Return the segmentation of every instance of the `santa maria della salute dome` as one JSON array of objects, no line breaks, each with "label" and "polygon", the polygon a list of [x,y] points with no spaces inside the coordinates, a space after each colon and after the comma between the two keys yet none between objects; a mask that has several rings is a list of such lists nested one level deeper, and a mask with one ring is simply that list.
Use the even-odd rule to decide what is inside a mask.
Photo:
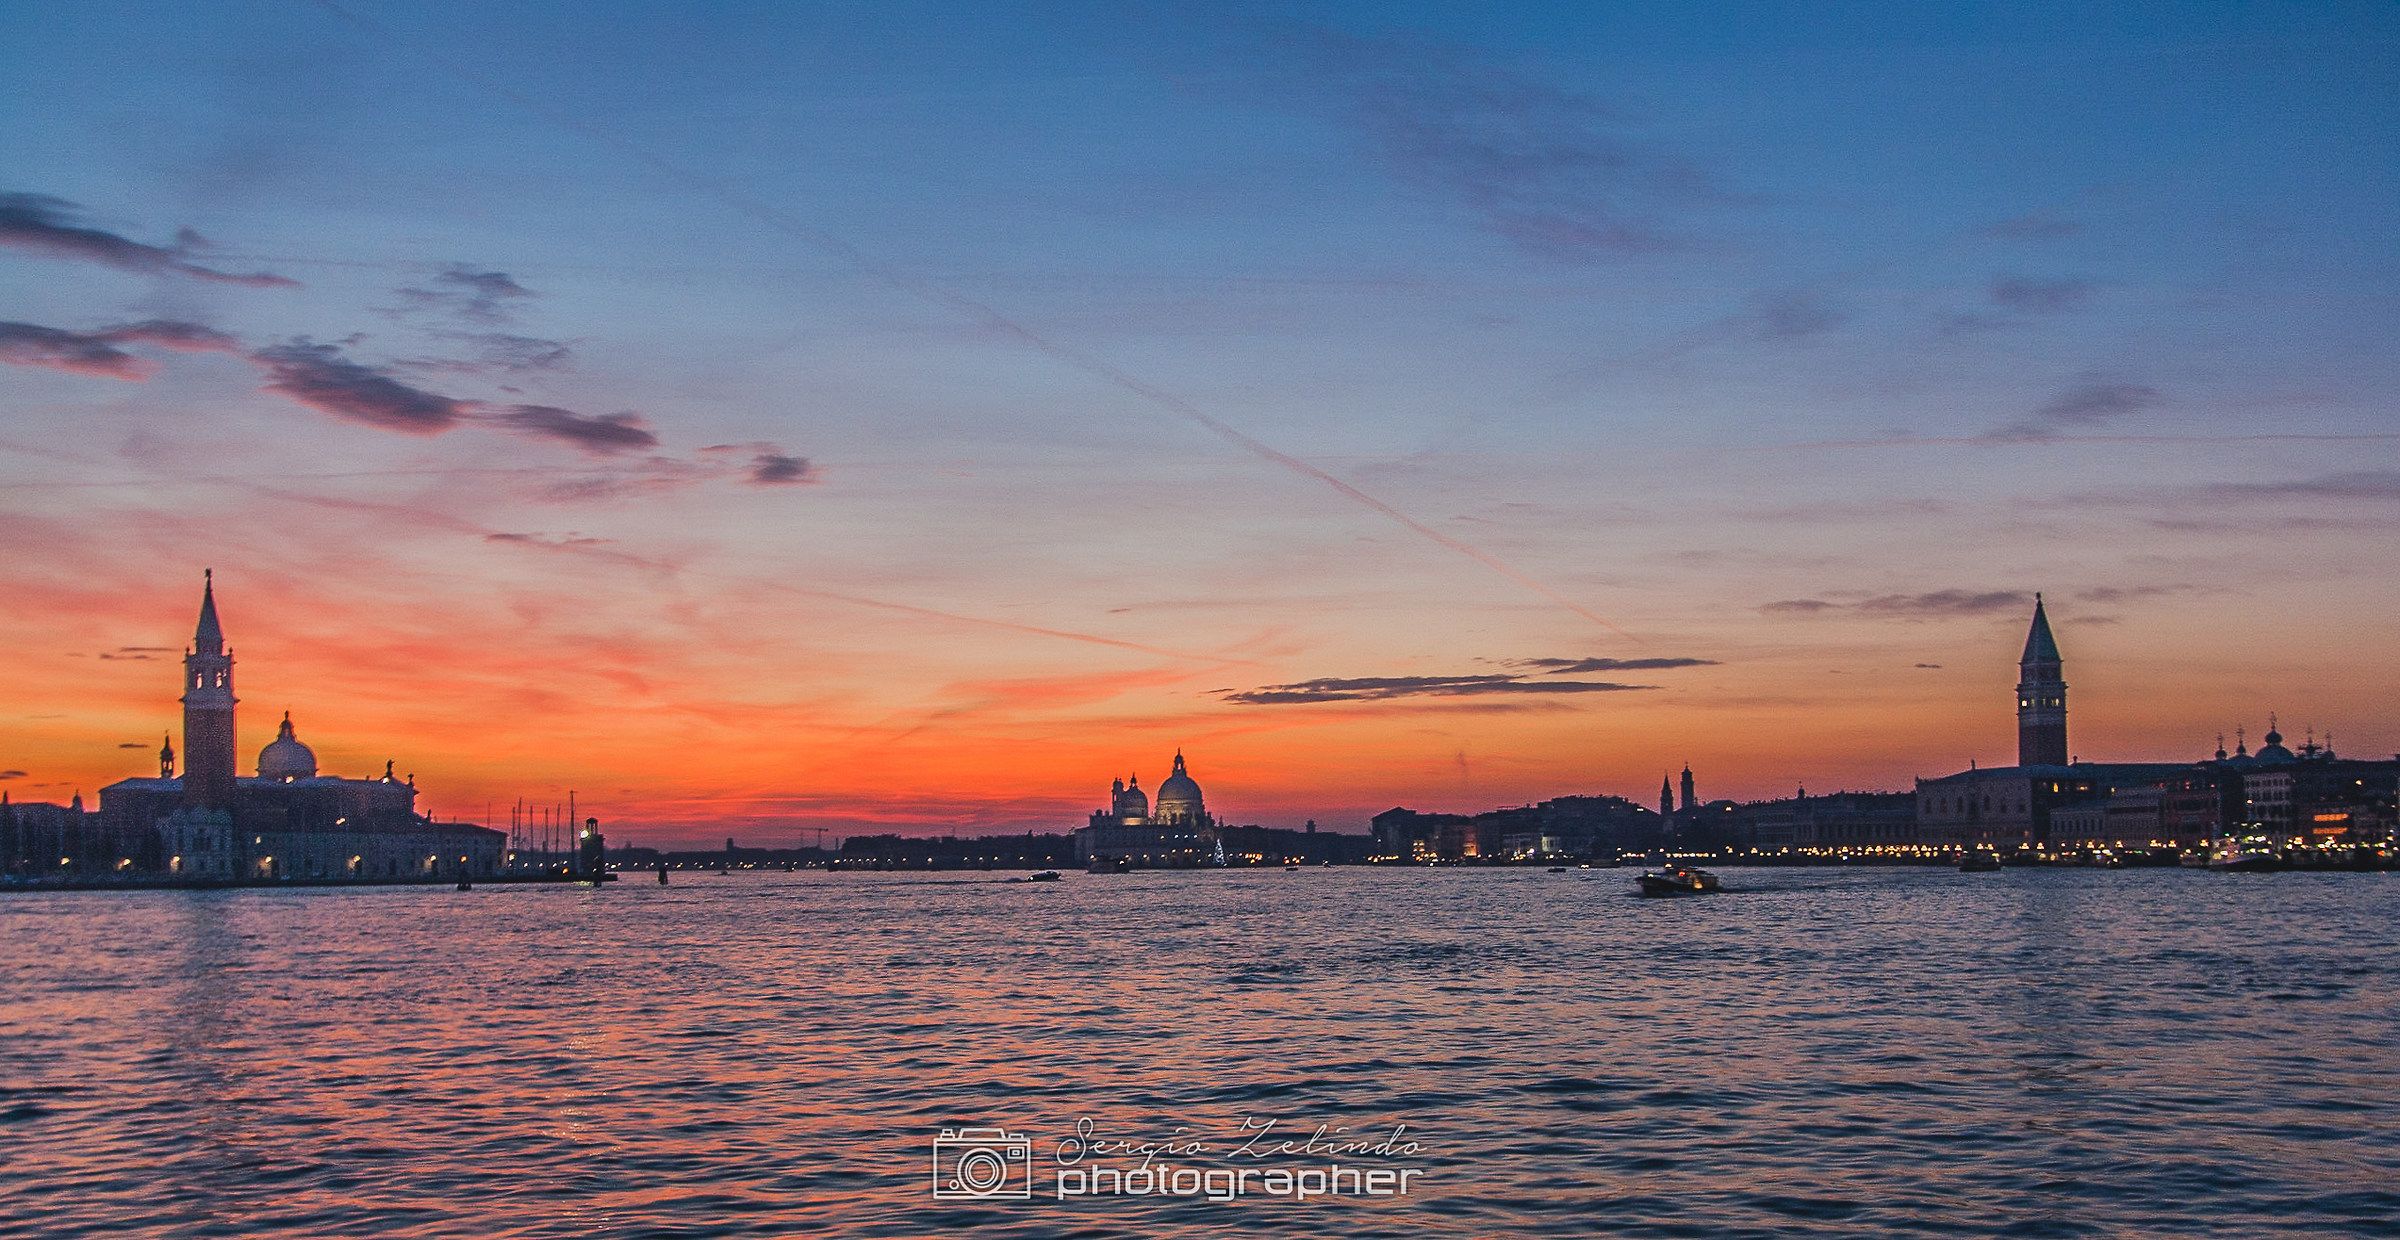
[{"label": "santa maria della salute dome", "polygon": [[1180,750],[1174,755],[1172,773],[1158,788],[1152,819],[1164,823],[1199,823],[1206,819],[1202,793],[1198,784],[1187,772],[1184,758]]},{"label": "santa maria della salute dome", "polygon": [[1188,771],[1180,749],[1173,758],[1171,774],[1157,786],[1155,803],[1140,789],[1138,776],[1113,781],[1108,806],[1092,814],[1087,825],[1076,832],[1077,860],[1093,868],[1176,868],[1209,864],[1222,860],[1217,821],[1207,813],[1201,787]]}]

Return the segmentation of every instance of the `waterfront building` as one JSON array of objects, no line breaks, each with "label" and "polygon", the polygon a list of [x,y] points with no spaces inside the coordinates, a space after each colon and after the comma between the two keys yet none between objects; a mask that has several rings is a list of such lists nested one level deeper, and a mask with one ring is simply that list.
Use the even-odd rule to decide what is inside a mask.
[{"label": "waterfront building", "polygon": [[468,824],[442,823],[416,812],[414,777],[397,777],[390,762],[379,779],[353,779],[319,774],[314,752],[299,737],[287,712],[274,739],[260,751],[253,776],[238,775],[234,662],[214,601],[212,572],[205,581],[199,621],[183,665],[184,768],[178,776],[172,742],[161,747],[159,775],[118,781],[100,791],[101,833],[121,848],[118,870],[231,881],[289,878],[368,879],[488,876],[499,871],[507,833]]},{"label": "waterfront building", "polygon": [[5,790],[0,790],[0,874],[19,878],[60,876],[73,877],[108,871],[117,864],[116,852],[98,830],[94,817],[86,811],[80,791],[74,794],[68,805],[12,801]]},{"label": "waterfront building", "polygon": [[1202,789],[1187,771],[1184,756],[1177,750],[1169,777],[1158,786],[1155,806],[1139,787],[1138,778],[1112,781],[1109,805],[1091,814],[1086,825],[1075,832],[1077,862],[1089,865],[1095,861],[1130,868],[1182,868],[1214,863],[1221,858],[1219,825],[1206,809]]},{"label": "waterfront building", "polygon": [[2077,761],[2067,747],[2063,659],[2039,595],[2020,664],[2018,689],[2019,763],[1917,781],[1916,812],[1920,842],[1945,846],[2035,847],[2047,849],[2193,847],[2230,835],[2264,835],[2281,842],[2354,842],[2389,837],[2400,814],[2400,762],[2343,761],[2312,735],[2297,752],[2285,746],[2272,718],[2262,746],[2253,754],[2237,732],[2236,750],[2194,763],[2094,763]]},{"label": "waterfront building", "polygon": [[1620,797],[1575,795],[1472,815],[1425,813],[1397,806],[1372,817],[1371,859],[1424,862],[1484,862],[1591,856],[1658,846],[1664,839],[1670,817]]},{"label": "waterfront building", "polygon": [[2391,761],[2341,759],[2335,755],[2329,739],[2321,745],[2312,734],[2297,751],[2286,747],[2272,715],[2263,745],[2252,754],[2238,743],[2236,754],[2203,765],[2216,771],[2225,793],[2227,829],[2282,840],[2321,842],[2389,837],[2395,827],[2395,793],[2400,791],[2400,754]]},{"label": "waterfront building", "polygon": [[2052,843],[2054,813],[2066,807],[2102,803],[2101,817],[2079,814],[2069,821],[2077,834],[2089,832],[2097,821],[2106,835],[2105,801],[2123,791],[2153,787],[2189,769],[2185,763],[2088,763],[2076,761],[2068,747],[2066,693],[2062,656],[2039,594],[2020,661],[2017,691],[2018,765],[2007,767],[1977,767],[1945,777],[1916,780],[1917,842],[1938,846],[2042,847]]},{"label": "waterfront building", "polygon": [[1908,792],[1839,792],[1810,796],[1803,787],[1791,798],[1739,806],[1730,816],[1733,824],[1719,844],[1749,843],[1762,848],[1826,849],[1831,848],[1886,849],[1909,847],[1918,841],[1914,797]]}]

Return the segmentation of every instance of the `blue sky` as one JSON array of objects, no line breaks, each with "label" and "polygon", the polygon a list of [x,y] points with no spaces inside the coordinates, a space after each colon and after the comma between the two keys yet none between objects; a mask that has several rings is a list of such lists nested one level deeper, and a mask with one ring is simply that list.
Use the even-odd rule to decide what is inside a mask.
[{"label": "blue sky", "polygon": [[[631,814],[659,822],[1049,822],[1118,770],[1185,746],[1261,819],[1621,790],[1689,759],[1741,795],[1812,785],[1889,786],[2006,754],[2008,664],[2034,589],[2054,599],[2090,756],[2182,754],[2277,709],[2390,750],[2392,570],[2400,14],[2389,6],[794,6],[277,5],[0,7],[0,158],[17,223],[0,248],[0,476],[29,591],[2,611],[44,700],[14,723],[26,788],[95,780],[169,696],[98,652],[174,642],[201,562],[258,599],[259,674],[361,763],[402,743],[473,796],[620,776]],[[1477,688],[1585,658],[1702,660],[1569,692]],[[1425,683],[1425,693],[1267,706],[1228,695],[1349,677]],[[550,720],[498,755],[456,742],[453,709]],[[897,788],[930,762],[983,771],[973,792]],[[419,656],[450,668],[429,703]],[[681,775],[658,742],[710,759]]]}]

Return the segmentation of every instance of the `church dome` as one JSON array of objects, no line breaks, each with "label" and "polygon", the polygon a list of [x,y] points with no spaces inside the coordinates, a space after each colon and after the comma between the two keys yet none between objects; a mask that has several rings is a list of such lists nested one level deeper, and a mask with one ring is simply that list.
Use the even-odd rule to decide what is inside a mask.
[{"label": "church dome", "polygon": [[1203,815],[1203,801],[1201,788],[1187,773],[1183,756],[1178,752],[1175,757],[1171,775],[1158,786],[1156,797],[1157,817],[1164,819],[1180,818],[1197,819]]},{"label": "church dome", "polygon": [[2263,738],[2265,742],[2255,754],[2260,764],[2279,764],[2297,761],[2296,755],[2282,744],[2283,738],[2271,721],[2270,730]]},{"label": "church dome", "polygon": [[293,725],[287,712],[276,739],[263,748],[259,755],[257,768],[259,777],[279,781],[314,778],[316,774],[316,762],[312,749],[297,740]]},{"label": "church dome", "polygon": [[1120,780],[1112,790],[1112,811],[1120,817],[1147,818],[1149,811],[1149,804],[1146,794],[1138,787],[1138,774],[1129,787]]}]

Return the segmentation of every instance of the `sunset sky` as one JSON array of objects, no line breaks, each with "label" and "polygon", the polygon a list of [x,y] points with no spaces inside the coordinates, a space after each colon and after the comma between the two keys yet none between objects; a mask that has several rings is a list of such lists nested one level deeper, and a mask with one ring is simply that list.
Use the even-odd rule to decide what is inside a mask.
[{"label": "sunset sky", "polygon": [[296,3],[0,6],[0,650],[0,790],[49,802],[154,768],[208,567],[236,657],[245,771],[287,708],[329,774],[411,773],[442,817],[576,793],[621,842],[787,844],[854,834],[1067,830],[1124,774],[1153,787],[1179,747],[1224,818],[1352,831],[1390,805],[1464,812],[1581,792],[1654,799],[1662,772],[1691,763],[1708,798],[1883,787],[2014,757],[2013,665],[2039,589],[2067,657],[2073,750],[2086,759],[2193,759],[2270,716],[2362,757],[2399,751],[2400,6],[1778,5],[421,5]]}]

